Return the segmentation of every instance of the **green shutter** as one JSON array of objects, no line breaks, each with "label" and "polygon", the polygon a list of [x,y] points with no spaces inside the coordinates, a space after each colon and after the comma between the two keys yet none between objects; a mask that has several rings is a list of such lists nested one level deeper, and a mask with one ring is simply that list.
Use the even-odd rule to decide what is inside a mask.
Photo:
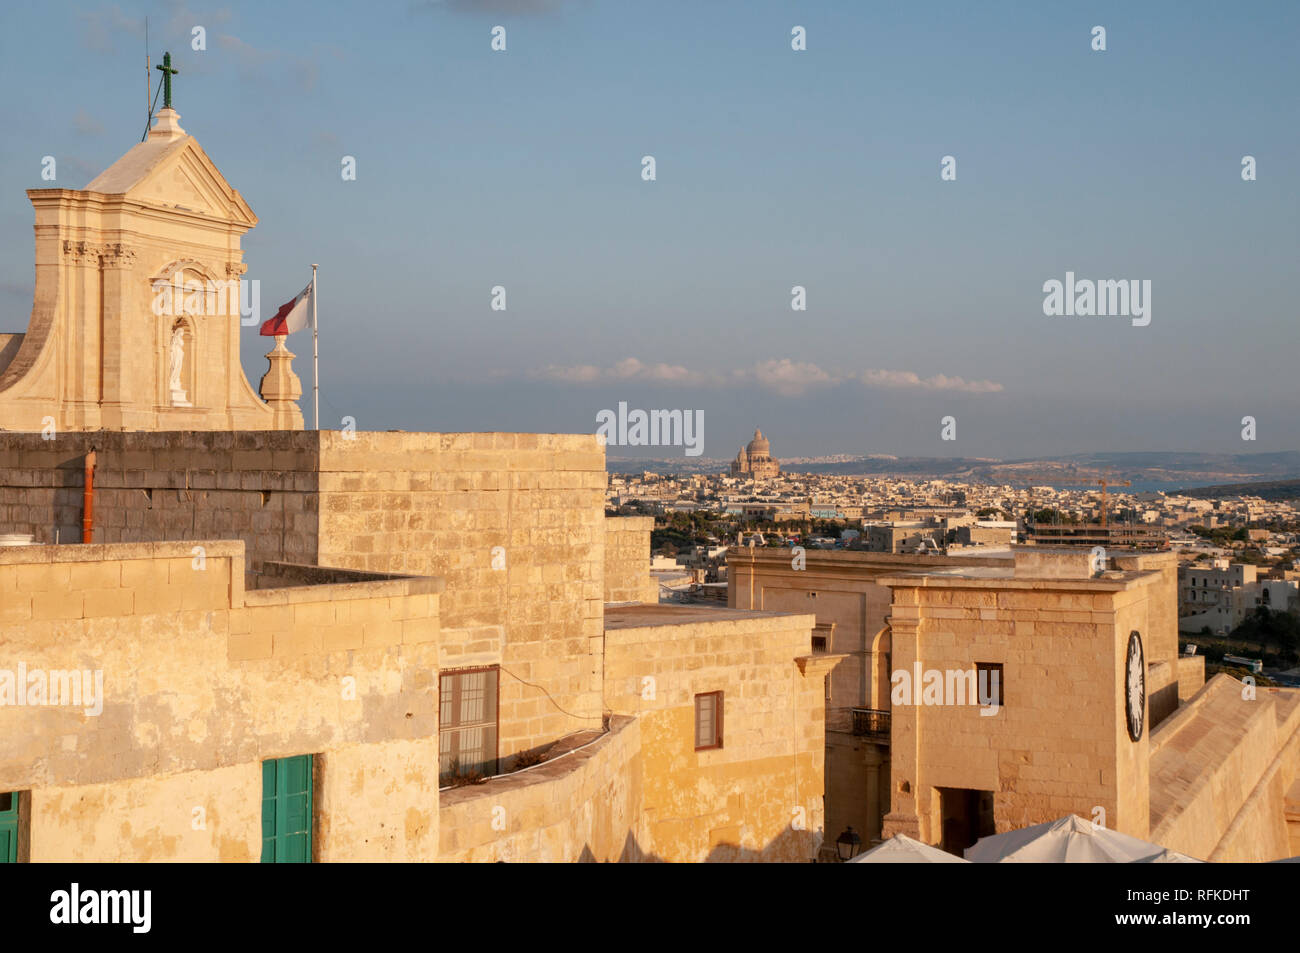
[{"label": "green shutter", "polygon": [[273,863],[276,859],[275,845],[276,787],[276,769],[278,762],[265,760],[262,764],[263,774],[262,822],[263,845],[261,863]]},{"label": "green shutter", "polygon": [[19,814],[19,796],[18,792],[0,794],[0,863],[17,863],[17,857]]},{"label": "green shutter", "polygon": [[313,755],[305,755],[263,762],[262,834],[263,838],[262,863],[309,863],[311,859],[312,802],[313,798],[312,783]]}]

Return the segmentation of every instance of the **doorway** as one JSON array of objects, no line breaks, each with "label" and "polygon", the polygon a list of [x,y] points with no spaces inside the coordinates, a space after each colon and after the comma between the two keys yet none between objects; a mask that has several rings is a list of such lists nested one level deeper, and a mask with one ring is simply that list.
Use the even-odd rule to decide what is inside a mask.
[{"label": "doorway", "polygon": [[938,788],[941,831],[940,848],[959,857],[981,837],[992,835],[996,832],[993,806],[993,792],[974,789],[950,788]]}]

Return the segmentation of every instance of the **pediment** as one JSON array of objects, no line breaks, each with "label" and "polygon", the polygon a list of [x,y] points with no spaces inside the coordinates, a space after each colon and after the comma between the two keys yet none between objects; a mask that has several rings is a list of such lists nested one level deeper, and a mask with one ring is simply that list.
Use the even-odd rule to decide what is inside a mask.
[{"label": "pediment", "polygon": [[193,137],[187,135],[179,139],[168,141],[149,140],[136,146],[87,186],[86,190],[118,195],[155,207],[174,209],[252,227],[258,220],[242,197],[225,179]]}]

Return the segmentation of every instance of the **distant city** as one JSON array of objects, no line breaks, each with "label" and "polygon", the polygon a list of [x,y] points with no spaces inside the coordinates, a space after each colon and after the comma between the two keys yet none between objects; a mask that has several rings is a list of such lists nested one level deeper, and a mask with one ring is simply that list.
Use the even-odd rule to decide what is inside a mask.
[{"label": "distant city", "polygon": [[[704,472],[685,472],[680,459],[661,461],[663,468],[633,468],[634,461],[610,461],[606,511],[612,516],[655,516],[655,563],[667,599],[725,599],[727,547],[742,544],[905,554],[1010,558],[1013,545],[1078,545],[1106,549],[1172,551],[1179,557],[1179,631],[1189,635],[1230,636],[1259,606],[1295,613],[1300,582],[1300,479],[1204,485],[1206,481],[1273,476],[1285,471],[1300,454],[1217,456],[1198,454],[1113,454],[1059,461],[1014,462],[847,456],[782,461],[773,455],[770,442],[759,429],[731,462],[691,461]],[[1300,658],[1287,649],[1271,660],[1279,682],[1300,684]],[[1172,488],[1171,474],[1185,472],[1184,490]]]}]

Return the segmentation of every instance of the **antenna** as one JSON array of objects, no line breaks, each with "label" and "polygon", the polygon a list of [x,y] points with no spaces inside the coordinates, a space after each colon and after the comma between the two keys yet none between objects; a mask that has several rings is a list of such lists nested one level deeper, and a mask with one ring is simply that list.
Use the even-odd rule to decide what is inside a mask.
[{"label": "antenna", "polygon": [[156,104],[158,95],[162,88],[164,80],[160,79],[158,87],[154,92],[151,100],[149,91],[151,70],[148,40],[148,20],[146,16],[145,21],[146,69],[146,95],[147,117],[145,130],[142,135],[141,143],[147,140],[152,122],[153,109]]}]

